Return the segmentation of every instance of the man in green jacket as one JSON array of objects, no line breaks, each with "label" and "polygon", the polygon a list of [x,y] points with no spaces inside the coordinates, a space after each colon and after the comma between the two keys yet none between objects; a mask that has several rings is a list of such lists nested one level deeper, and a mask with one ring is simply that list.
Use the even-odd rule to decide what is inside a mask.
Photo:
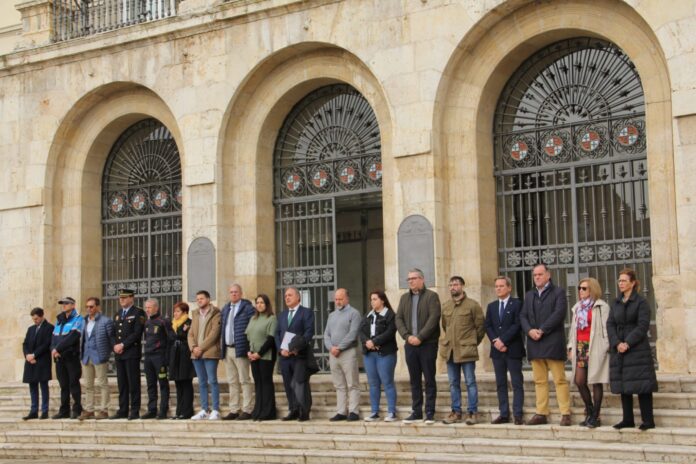
[{"label": "man in green jacket", "polygon": [[440,330],[439,322],[441,311],[439,296],[434,292],[425,287],[424,275],[421,270],[414,268],[409,271],[407,275],[409,291],[401,296],[396,316],[396,326],[401,336],[405,341],[405,354],[410,380],[412,399],[412,413],[402,422],[409,423],[423,421],[423,394],[422,381],[425,380],[425,424],[434,424],[435,405],[437,392],[435,378],[438,341]]},{"label": "man in green jacket", "polygon": [[443,422],[449,424],[461,422],[462,418],[461,393],[461,373],[463,370],[467,389],[467,413],[465,421],[466,425],[475,425],[478,408],[478,394],[475,374],[476,362],[479,358],[478,347],[485,334],[484,316],[480,304],[467,296],[464,290],[465,280],[459,276],[452,276],[449,281],[450,299],[442,305],[442,330],[439,349],[440,356],[446,360],[451,398],[451,412]]}]

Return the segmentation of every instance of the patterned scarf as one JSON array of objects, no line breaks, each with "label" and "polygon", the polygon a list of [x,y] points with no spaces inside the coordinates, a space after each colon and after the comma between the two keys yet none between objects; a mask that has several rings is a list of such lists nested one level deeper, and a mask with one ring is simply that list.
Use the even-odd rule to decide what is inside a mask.
[{"label": "patterned scarf", "polygon": [[172,320],[172,327],[174,332],[176,332],[178,328],[179,327],[185,323],[189,318],[189,317],[188,313],[183,313],[181,317],[177,319],[176,318]]},{"label": "patterned scarf", "polygon": [[576,320],[578,329],[583,330],[588,327],[588,314],[593,306],[594,302],[591,298],[581,300],[580,307],[576,314]]}]

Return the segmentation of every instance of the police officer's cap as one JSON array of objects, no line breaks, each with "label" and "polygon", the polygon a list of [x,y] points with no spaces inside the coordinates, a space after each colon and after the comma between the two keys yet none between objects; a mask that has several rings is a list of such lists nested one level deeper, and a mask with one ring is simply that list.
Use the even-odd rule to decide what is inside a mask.
[{"label": "police officer's cap", "polygon": [[133,297],[135,293],[135,291],[131,289],[123,288],[121,289],[119,289],[119,297]]}]

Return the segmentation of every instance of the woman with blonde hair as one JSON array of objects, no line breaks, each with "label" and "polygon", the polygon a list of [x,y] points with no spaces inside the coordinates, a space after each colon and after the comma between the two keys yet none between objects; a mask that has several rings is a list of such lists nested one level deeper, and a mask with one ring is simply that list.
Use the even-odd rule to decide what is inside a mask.
[{"label": "woman with blonde hair", "polygon": [[[603,384],[609,382],[609,340],[606,325],[609,315],[610,309],[607,303],[601,299],[602,290],[598,281],[593,278],[583,278],[578,285],[578,301],[572,309],[571,324],[568,339],[568,354],[572,365],[574,381],[585,405],[585,419],[579,424],[592,428],[601,425],[600,413],[603,394]],[[588,386],[592,384],[592,395]]]}]

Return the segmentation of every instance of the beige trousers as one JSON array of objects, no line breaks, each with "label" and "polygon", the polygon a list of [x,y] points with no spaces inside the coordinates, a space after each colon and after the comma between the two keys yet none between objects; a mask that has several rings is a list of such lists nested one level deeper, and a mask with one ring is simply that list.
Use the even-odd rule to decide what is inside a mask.
[{"label": "beige trousers", "polygon": [[337,393],[337,413],[346,415],[349,413],[359,414],[360,393],[359,370],[357,355],[357,348],[353,347],[341,352],[339,357],[330,356],[330,370],[334,387]]},{"label": "beige trousers", "polygon": [[96,386],[99,388],[101,396],[101,403],[98,411],[104,411],[108,412],[110,401],[110,394],[107,376],[108,363],[104,363],[95,365],[90,361],[87,365],[83,364],[83,377],[85,393],[85,400],[83,406],[86,411],[91,412],[95,412],[94,406],[95,386],[95,378],[96,380]]},{"label": "beige trousers", "polygon": [[[230,412],[235,413],[239,411],[245,412],[251,414],[254,406],[254,386],[250,374],[250,363],[247,357],[239,358],[235,357],[235,348],[227,348],[224,362],[227,376],[227,380],[229,387],[229,404]],[[243,397],[243,403],[240,401]],[[240,399],[240,391],[242,397]]]},{"label": "beige trousers", "polygon": [[561,360],[541,359],[535,359],[531,361],[536,398],[536,414],[548,416],[549,412],[549,395],[548,372],[551,371],[556,390],[557,399],[561,415],[568,415],[571,413],[570,408],[570,397],[569,384],[566,378],[565,369],[565,362]]}]

